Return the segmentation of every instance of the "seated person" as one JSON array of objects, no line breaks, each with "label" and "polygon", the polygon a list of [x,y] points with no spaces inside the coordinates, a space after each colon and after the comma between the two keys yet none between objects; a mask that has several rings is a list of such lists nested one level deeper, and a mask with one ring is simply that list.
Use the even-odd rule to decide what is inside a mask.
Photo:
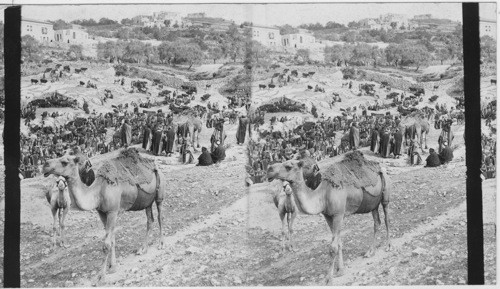
[{"label": "seated person", "polygon": [[225,159],[225,148],[221,144],[219,140],[218,141],[217,139],[216,144],[217,145],[211,154],[213,162],[215,163],[219,163],[223,160]]},{"label": "seated person", "polygon": [[430,148],[429,151],[430,155],[426,158],[426,163],[425,167],[437,167],[441,165],[441,163],[440,159],[438,155],[433,148]]},{"label": "seated person", "polygon": [[206,147],[202,147],[202,152],[200,156],[198,158],[199,164],[198,162],[197,166],[208,166],[213,164],[212,156],[211,155],[208,151]]},{"label": "seated person", "polygon": [[453,152],[451,148],[449,147],[447,142],[445,142],[443,143],[444,147],[439,155],[439,156],[441,163],[442,164],[446,164],[450,162],[453,158]]}]

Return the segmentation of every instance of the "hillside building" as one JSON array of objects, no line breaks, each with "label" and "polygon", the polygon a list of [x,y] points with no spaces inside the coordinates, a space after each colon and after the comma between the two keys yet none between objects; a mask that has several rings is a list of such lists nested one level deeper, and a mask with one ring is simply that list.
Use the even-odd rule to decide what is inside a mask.
[{"label": "hillside building", "polygon": [[89,41],[89,35],[82,26],[78,25],[72,24],[72,27],[69,29],[65,29],[55,30],[54,33],[54,38],[56,42],[59,42],[71,44],[87,44]]},{"label": "hillside building", "polygon": [[308,31],[304,29],[299,29],[298,33],[286,34],[281,36],[281,40],[282,46],[300,49],[305,48],[303,49],[311,48],[316,42],[316,40],[314,36]]},{"label": "hillside building", "polygon": [[497,38],[497,26],[496,19],[492,19],[480,18],[480,36],[489,36],[496,40]]},{"label": "hillside building", "polygon": [[53,23],[32,19],[22,18],[21,23],[21,36],[29,35],[38,41],[46,43],[53,42],[54,38]]},{"label": "hillside building", "polygon": [[245,27],[251,30],[252,40],[255,40],[260,43],[264,46],[270,48],[276,48],[281,46],[282,40],[279,29],[275,27],[257,25],[247,26]]}]

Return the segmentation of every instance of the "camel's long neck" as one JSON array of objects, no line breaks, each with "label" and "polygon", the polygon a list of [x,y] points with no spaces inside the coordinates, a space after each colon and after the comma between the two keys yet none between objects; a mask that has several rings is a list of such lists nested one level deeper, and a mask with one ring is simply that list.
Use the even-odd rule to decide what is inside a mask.
[{"label": "camel's long neck", "polygon": [[82,183],[77,172],[73,177],[68,178],[68,185],[69,193],[71,201],[78,209],[82,210],[87,211],[95,209],[99,206],[100,200],[101,178],[96,178],[92,185],[89,187]]},{"label": "camel's long neck", "polygon": [[306,186],[305,182],[302,176],[298,180],[291,183],[291,187],[297,201],[297,205],[303,213],[311,215],[315,215],[320,213],[324,211],[325,205],[325,200],[324,195],[320,193],[319,186],[316,190],[312,190]]}]

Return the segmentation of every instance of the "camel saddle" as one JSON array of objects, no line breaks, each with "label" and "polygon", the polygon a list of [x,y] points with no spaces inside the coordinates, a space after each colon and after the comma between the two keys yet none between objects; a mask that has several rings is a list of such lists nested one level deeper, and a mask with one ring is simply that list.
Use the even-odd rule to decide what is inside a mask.
[{"label": "camel saddle", "polygon": [[118,156],[109,160],[105,161],[98,171],[97,175],[106,179],[110,183],[119,183],[128,182],[133,186],[152,182],[153,176],[152,172],[156,171],[156,167],[153,159],[150,159],[142,157],[135,148],[129,148],[121,151]]},{"label": "camel saddle", "polygon": [[[382,171],[379,163],[374,161],[370,161],[364,158],[362,152],[356,150],[346,154],[343,160],[330,166],[323,171],[323,178],[329,182],[335,187],[343,187],[351,185],[359,189],[377,185],[379,176]],[[376,194],[379,195],[380,191]]]}]

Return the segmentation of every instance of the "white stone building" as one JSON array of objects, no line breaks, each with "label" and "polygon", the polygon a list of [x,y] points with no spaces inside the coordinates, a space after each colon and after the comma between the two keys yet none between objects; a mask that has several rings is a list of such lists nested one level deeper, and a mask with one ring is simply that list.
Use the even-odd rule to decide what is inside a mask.
[{"label": "white stone building", "polygon": [[72,24],[72,27],[69,29],[65,29],[55,30],[54,33],[54,37],[56,42],[58,42],[70,44],[79,44],[81,45],[88,44],[90,41],[89,35],[82,26],[78,25]]},{"label": "white stone building", "polygon": [[282,40],[279,29],[275,27],[255,25],[245,27],[250,29],[252,37],[252,39],[257,41],[263,45],[269,48],[278,48],[281,46]]},{"label": "white stone building", "polygon": [[496,40],[497,38],[497,26],[496,19],[492,19],[480,18],[480,36],[489,36]]},{"label": "white stone building", "polygon": [[302,48],[306,49],[310,48],[315,47],[316,40],[313,34],[308,31],[304,29],[299,29],[298,33],[286,34],[281,36],[282,42],[281,40],[282,46],[283,46],[287,48],[289,47],[291,48],[302,49]]},{"label": "white stone building", "polygon": [[21,23],[21,36],[30,35],[38,41],[46,43],[53,42],[54,36],[53,24],[48,22],[32,19],[22,18]]}]

